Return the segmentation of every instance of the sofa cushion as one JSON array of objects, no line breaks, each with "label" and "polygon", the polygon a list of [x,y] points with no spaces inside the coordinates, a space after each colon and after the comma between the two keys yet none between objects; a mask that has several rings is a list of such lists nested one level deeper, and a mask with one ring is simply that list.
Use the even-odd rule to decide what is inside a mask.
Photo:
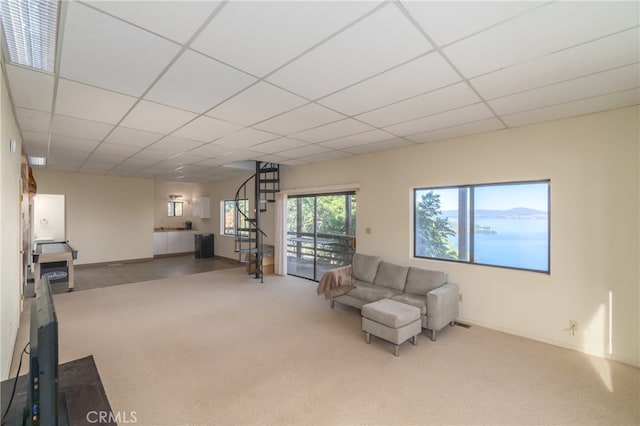
[{"label": "sofa cushion", "polygon": [[401,293],[401,292],[388,288],[371,284],[356,280],[354,283],[357,286],[346,294],[350,296],[367,302],[368,303],[374,302],[383,299],[390,298]]},{"label": "sofa cushion", "polygon": [[407,274],[409,269],[409,267],[394,264],[388,262],[382,261],[379,266],[374,282],[375,285],[382,286],[394,289],[394,290],[403,291],[405,287]]},{"label": "sofa cushion", "polygon": [[355,279],[369,283],[373,283],[381,260],[381,258],[377,256],[366,255],[358,253],[354,253],[352,262],[353,276]]},{"label": "sofa cushion", "polygon": [[407,304],[416,307],[420,309],[421,315],[426,315],[427,311],[427,299],[426,295],[410,293],[404,293],[399,295],[394,296],[391,298],[392,300]]},{"label": "sofa cushion", "polygon": [[385,326],[396,329],[402,327],[415,321],[420,318],[419,310],[414,307],[407,304],[401,303],[391,300],[385,299],[377,302],[364,305],[361,310],[362,316]]},{"label": "sofa cushion", "polygon": [[404,288],[405,293],[411,293],[425,295],[430,291],[443,285],[447,282],[447,277],[446,272],[416,267],[410,267],[408,272],[405,290]]}]

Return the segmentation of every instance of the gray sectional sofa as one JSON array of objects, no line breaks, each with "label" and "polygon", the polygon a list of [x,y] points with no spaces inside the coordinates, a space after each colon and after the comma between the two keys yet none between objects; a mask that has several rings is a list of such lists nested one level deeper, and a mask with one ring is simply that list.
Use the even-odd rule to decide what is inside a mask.
[{"label": "gray sectional sofa", "polygon": [[332,309],[336,301],[355,308],[360,309],[366,304],[387,298],[414,306],[420,309],[421,315],[422,327],[431,331],[431,339],[435,341],[436,332],[440,330],[448,324],[453,325],[455,319],[458,315],[459,290],[457,284],[447,283],[447,276],[445,272],[417,267],[399,265],[383,261],[380,257],[355,253],[353,257],[351,268],[352,272],[352,288],[347,293],[330,298]]}]

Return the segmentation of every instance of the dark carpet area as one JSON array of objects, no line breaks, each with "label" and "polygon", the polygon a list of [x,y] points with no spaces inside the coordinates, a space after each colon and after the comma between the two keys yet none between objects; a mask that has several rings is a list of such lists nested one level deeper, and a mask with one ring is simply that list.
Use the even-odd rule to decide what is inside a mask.
[{"label": "dark carpet area", "polygon": [[[116,262],[106,265],[75,265],[75,291],[118,285],[193,274],[198,273],[233,268],[245,265],[237,260],[217,256],[210,258],[197,258],[192,254],[161,257],[148,260],[125,263]],[[52,290],[54,294],[67,292],[67,281],[56,283],[52,283]],[[25,297],[33,297],[33,283],[31,281],[25,292]]]}]

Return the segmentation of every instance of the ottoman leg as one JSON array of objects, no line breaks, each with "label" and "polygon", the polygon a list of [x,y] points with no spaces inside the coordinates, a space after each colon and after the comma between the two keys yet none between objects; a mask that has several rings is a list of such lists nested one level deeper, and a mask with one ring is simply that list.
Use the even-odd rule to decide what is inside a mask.
[{"label": "ottoman leg", "polygon": [[412,339],[412,344],[415,346],[417,346],[417,337],[419,336],[415,335],[414,335]]},{"label": "ottoman leg", "polygon": [[333,299],[332,301],[331,299],[330,304],[331,309],[334,309],[335,303]]},{"label": "ottoman leg", "polygon": [[365,339],[367,344],[370,344],[371,339],[370,338],[370,333],[366,332],[365,333]]},{"label": "ottoman leg", "polygon": [[394,354],[397,358],[399,355],[399,345],[395,344],[394,345]]},{"label": "ottoman leg", "polygon": [[431,330],[431,340],[435,342],[436,340],[436,330]]}]

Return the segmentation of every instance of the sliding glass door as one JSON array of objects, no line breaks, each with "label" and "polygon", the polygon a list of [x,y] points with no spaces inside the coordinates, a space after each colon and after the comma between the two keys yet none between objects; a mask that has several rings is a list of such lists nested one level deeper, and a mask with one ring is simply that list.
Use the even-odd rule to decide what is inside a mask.
[{"label": "sliding glass door", "polygon": [[356,215],[356,198],[355,193],[341,193],[339,194],[313,195],[289,196],[287,203],[287,267],[289,275],[294,275],[318,281],[326,270],[349,264],[351,260],[355,247]]}]

